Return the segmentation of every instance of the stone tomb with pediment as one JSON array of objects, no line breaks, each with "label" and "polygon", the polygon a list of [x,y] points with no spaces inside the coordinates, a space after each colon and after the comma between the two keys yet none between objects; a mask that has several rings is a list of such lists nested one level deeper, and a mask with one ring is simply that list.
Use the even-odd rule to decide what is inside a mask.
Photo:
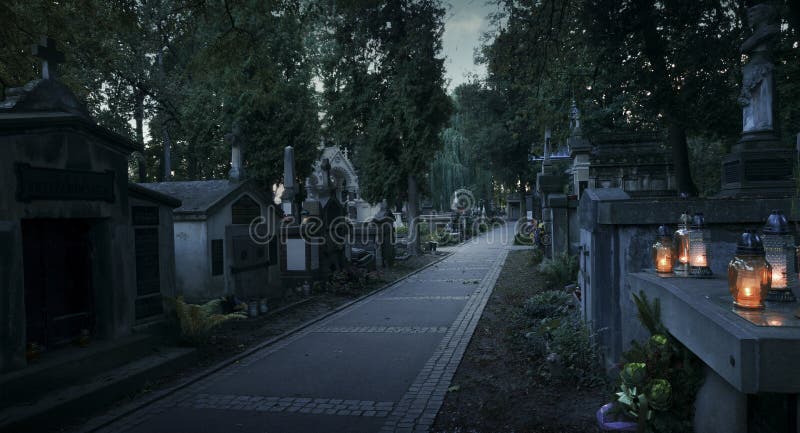
[{"label": "stone tomb with pediment", "polygon": [[129,153],[139,149],[136,144],[95,124],[85,109],[64,85],[53,79],[39,79],[20,88],[8,89],[0,107],[0,285],[0,372],[26,366],[26,346],[37,345],[49,350],[68,344],[78,336],[88,334],[91,338],[110,339],[130,333],[136,322],[137,289],[135,235],[131,222],[127,174]]}]

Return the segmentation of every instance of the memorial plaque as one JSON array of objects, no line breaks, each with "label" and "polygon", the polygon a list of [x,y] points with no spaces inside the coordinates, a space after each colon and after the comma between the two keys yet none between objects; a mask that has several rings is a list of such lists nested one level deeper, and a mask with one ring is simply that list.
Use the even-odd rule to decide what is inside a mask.
[{"label": "memorial plaque", "polygon": [[286,271],[307,271],[306,258],[306,242],[302,239],[287,239],[286,244],[287,257],[286,260]]},{"label": "memorial plaque", "polygon": [[100,172],[31,167],[28,163],[16,163],[17,183],[17,199],[22,202],[29,202],[35,200],[71,200],[104,201],[111,203],[115,201],[114,188],[114,171]]}]

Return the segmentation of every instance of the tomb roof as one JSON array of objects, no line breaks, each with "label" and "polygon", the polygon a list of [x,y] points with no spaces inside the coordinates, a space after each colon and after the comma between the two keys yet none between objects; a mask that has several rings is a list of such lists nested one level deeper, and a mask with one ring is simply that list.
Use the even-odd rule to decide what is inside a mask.
[{"label": "tomb roof", "polygon": [[178,181],[151,183],[142,183],[138,185],[153,191],[173,197],[181,201],[181,206],[173,210],[175,214],[185,214],[206,215],[212,213],[219,206],[225,203],[226,199],[243,189],[251,190],[249,182],[232,182],[225,179],[223,180]]},{"label": "tomb roof", "polygon": [[4,99],[0,99],[0,129],[13,130],[49,129],[50,128],[79,130],[100,137],[104,143],[119,151],[126,153],[141,150],[141,146],[125,137],[96,124],[83,104],[63,83],[50,79],[36,79],[21,87],[5,89]]},{"label": "tomb roof", "polygon": [[174,197],[157,191],[135,183],[129,183],[128,186],[130,196],[140,198],[169,206],[173,208],[177,208],[181,206],[182,202]]}]

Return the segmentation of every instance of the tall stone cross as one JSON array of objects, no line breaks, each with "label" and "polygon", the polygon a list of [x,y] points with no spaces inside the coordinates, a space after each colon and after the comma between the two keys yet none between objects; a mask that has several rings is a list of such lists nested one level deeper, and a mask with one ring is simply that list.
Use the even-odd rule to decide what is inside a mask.
[{"label": "tall stone cross", "polygon": [[64,53],[57,50],[55,40],[51,38],[42,36],[40,44],[32,46],[32,53],[33,55],[42,59],[42,79],[56,79],[57,77],[56,65],[65,61]]}]

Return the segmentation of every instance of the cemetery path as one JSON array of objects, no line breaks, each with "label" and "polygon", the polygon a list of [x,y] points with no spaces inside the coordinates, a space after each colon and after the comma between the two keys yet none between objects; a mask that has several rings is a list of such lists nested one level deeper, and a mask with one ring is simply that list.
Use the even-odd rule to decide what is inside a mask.
[{"label": "cemetery path", "polygon": [[102,432],[169,433],[255,432],[262,433],[347,432],[410,432],[429,431],[496,281],[513,239],[512,227],[501,227],[453,249],[453,254],[436,264],[352,305],[347,308],[123,418],[105,427]]}]

